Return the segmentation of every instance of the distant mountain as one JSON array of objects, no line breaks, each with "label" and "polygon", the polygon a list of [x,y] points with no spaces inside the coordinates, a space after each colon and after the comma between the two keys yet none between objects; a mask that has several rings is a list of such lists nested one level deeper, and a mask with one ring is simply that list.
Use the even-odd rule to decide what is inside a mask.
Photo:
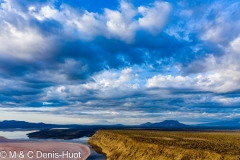
[{"label": "distant mountain", "polygon": [[88,129],[92,129],[109,128],[124,128],[124,125],[120,124],[114,125],[84,125],[72,124],[68,124],[64,125],[64,124],[61,125],[57,124],[53,124],[37,123],[33,123],[24,121],[8,120],[3,120],[5,121],[0,121],[0,129],[41,129],[58,128],[75,128]]},{"label": "distant mountain", "polygon": [[212,123],[200,124],[197,126],[205,126],[220,127],[240,127],[240,119],[235,119],[231,120],[225,121],[216,122]]},{"label": "distant mountain", "polygon": [[8,120],[0,121],[0,129],[41,129],[60,128],[74,128],[90,130],[92,129],[96,130],[101,129],[109,129],[138,128],[186,128],[190,127],[195,128],[193,127],[201,128],[208,127],[206,128],[213,127],[224,127],[222,128],[231,127],[235,127],[240,128],[240,119],[235,119],[233,120],[223,121],[212,123],[201,124],[195,125],[188,125],[181,123],[176,120],[166,120],[162,122],[153,123],[149,122],[140,125],[126,126],[121,124],[107,125],[90,125],[66,124],[68,125],[61,124],[63,125],[55,124],[35,123],[23,121]]},{"label": "distant mountain", "polygon": [[164,120],[166,121],[156,123],[152,123],[148,122],[144,124],[142,124],[139,126],[146,127],[187,127],[189,126],[182,123],[177,122],[179,121],[173,120]]},{"label": "distant mountain", "polygon": [[34,128],[48,128],[59,127],[59,125],[48,124],[42,123],[33,123],[22,121],[9,120],[5,120],[1,122],[0,123],[0,129],[6,129],[19,128],[23,129]]}]

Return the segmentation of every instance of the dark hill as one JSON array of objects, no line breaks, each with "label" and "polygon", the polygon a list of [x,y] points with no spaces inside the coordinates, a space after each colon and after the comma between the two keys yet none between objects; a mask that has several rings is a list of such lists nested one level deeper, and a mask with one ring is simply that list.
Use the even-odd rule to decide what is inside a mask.
[{"label": "dark hill", "polygon": [[144,124],[141,124],[142,127],[187,127],[189,126],[182,123],[177,122],[179,121],[173,120],[166,120],[162,122],[152,123],[148,122]]},{"label": "dark hill", "polygon": [[47,128],[58,127],[58,125],[49,124],[41,123],[33,123],[22,121],[9,120],[5,120],[1,122],[0,123],[0,127],[1,129],[20,128],[24,129],[31,128]]}]

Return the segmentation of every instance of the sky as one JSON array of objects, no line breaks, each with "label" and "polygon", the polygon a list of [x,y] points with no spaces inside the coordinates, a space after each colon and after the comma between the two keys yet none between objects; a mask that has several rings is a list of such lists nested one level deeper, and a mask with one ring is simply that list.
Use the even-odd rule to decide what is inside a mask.
[{"label": "sky", "polygon": [[240,1],[236,0],[165,0],[40,0],[0,0],[0,120],[22,120],[32,122],[39,122],[63,124],[139,124],[147,122],[158,122],[168,119],[173,119],[188,124],[195,124],[240,118]]}]

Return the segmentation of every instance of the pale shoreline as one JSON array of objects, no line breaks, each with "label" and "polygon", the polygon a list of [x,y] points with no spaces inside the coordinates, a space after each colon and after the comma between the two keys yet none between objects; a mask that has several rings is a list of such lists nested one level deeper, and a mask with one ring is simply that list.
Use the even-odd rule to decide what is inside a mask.
[{"label": "pale shoreline", "polygon": [[[22,152],[25,157],[24,159],[29,159],[50,160],[59,160],[63,159],[80,160],[86,160],[88,156],[89,158],[90,152],[90,151],[89,147],[83,144],[66,142],[43,141],[18,140],[7,139],[4,137],[0,137],[0,151],[6,152],[7,153],[7,157],[3,159],[8,160],[13,159],[13,158],[8,157],[10,156],[10,150],[13,154],[15,150],[16,152],[16,159],[15,157],[14,160],[23,159],[19,157],[21,150]],[[47,156],[45,159],[44,154],[44,152]],[[29,156],[34,158],[28,158],[30,157]],[[36,158],[36,157],[40,157],[41,158]],[[64,156],[61,155],[63,154]]]}]

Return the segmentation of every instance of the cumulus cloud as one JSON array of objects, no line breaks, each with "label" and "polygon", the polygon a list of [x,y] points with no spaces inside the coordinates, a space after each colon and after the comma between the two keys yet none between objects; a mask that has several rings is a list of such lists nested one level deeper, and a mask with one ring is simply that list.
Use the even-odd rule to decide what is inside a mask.
[{"label": "cumulus cloud", "polygon": [[[0,83],[0,106],[8,109],[12,107],[18,112],[42,113],[47,117],[60,115],[80,117],[86,120],[88,116],[99,115],[99,121],[106,120],[113,123],[125,118],[122,122],[127,123],[128,121],[137,122],[142,118],[146,120],[156,121],[177,116],[184,120],[188,120],[194,117],[199,120],[208,120],[222,116],[226,118],[233,118],[238,116],[239,108],[239,98],[240,66],[238,61],[240,52],[239,43],[240,23],[238,19],[239,11],[239,2],[214,1],[210,2],[200,1],[195,2],[187,1],[176,2],[172,1],[112,1],[100,6],[93,8],[92,2],[60,1],[62,2],[48,0],[40,1],[21,1],[5,0],[0,2]],[[30,107],[37,107],[36,111]],[[14,112],[8,115],[16,115]]]},{"label": "cumulus cloud", "polygon": [[28,25],[29,17],[29,16],[15,8],[12,5],[11,1],[5,1],[1,3],[0,18],[1,16],[0,22],[1,20],[0,43],[2,44],[0,48],[0,55],[2,59],[14,58],[24,60],[30,60],[35,58],[37,59],[42,57],[47,56],[46,52],[51,52],[51,45],[53,46],[54,45],[53,41],[55,37],[43,37],[41,33],[40,33],[34,28]]},{"label": "cumulus cloud", "polygon": [[167,88],[189,88],[201,91],[207,91],[219,93],[224,93],[236,90],[239,90],[240,88],[236,86],[238,83],[239,79],[234,79],[233,75],[238,77],[239,73],[238,72],[234,72],[237,73],[234,75],[232,71],[227,73],[226,75],[226,71],[224,74],[216,73],[208,73],[204,75],[196,75],[189,77],[191,76],[174,76],[170,75],[164,76],[166,75],[161,75],[155,76],[147,80],[146,87],[151,88],[152,87]]},{"label": "cumulus cloud", "polygon": [[137,23],[132,19],[136,16],[137,12],[133,5],[124,1],[121,1],[120,4],[120,11],[105,9],[105,15],[107,20],[106,23],[107,29],[109,33],[107,35],[111,37],[111,36],[119,38],[128,42],[130,42],[134,40],[135,33],[138,28]]},{"label": "cumulus cloud", "polygon": [[233,50],[235,52],[239,54],[240,52],[240,45],[239,47],[240,41],[240,37],[237,37],[237,38],[230,42],[231,47]]},{"label": "cumulus cloud", "polygon": [[43,58],[41,57],[48,56],[45,52],[51,52],[51,47],[50,49],[49,44],[55,45],[52,42],[53,37],[44,38],[46,37],[44,37],[35,30],[30,28],[25,28],[22,30],[11,24],[7,22],[3,22],[2,28],[0,34],[0,43],[2,44],[0,48],[0,54],[1,58],[6,58],[6,59],[10,58],[14,58],[22,60],[29,60]]},{"label": "cumulus cloud", "polygon": [[[75,36],[84,40],[91,40],[95,37],[100,35],[109,38],[116,38],[125,41],[129,43],[134,41],[136,32],[141,29],[145,29],[153,34],[158,34],[163,28],[167,21],[169,14],[171,10],[171,5],[166,2],[155,2],[153,6],[145,7],[146,6],[141,6],[137,8],[132,4],[122,0],[118,10],[114,10],[106,8],[104,10],[104,14],[95,13],[85,10],[79,11],[69,6],[70,5],[63,4],[60,6],[60,10],[55,8],[56,7],[48,3],[44,6],[39,6],[42,8],[38,8],[35,6],[28,6],[28,13],[38,20],[43,21],[49,19],[53,19],[63,24],[65,30],[64,31]],[[75,33],[74,30],[78,30],[78,34]],[[136,18],[136,16],[140,16],[142,18]],[[158,18],[156,21],[156,17]]]},{"label": "cumulus cloud", "polygon": [[171,10],[171,5],[167,2],[160,2],[156,1],[154,4],[154,6],[150,8],[151,7],[140,6],[138,9],[139,13],[141,13],[143,17],[138,20],[139,23],[141,27],[146,28],[150,33],[154,34],[158,34],[166,24],[169,14]]}]

